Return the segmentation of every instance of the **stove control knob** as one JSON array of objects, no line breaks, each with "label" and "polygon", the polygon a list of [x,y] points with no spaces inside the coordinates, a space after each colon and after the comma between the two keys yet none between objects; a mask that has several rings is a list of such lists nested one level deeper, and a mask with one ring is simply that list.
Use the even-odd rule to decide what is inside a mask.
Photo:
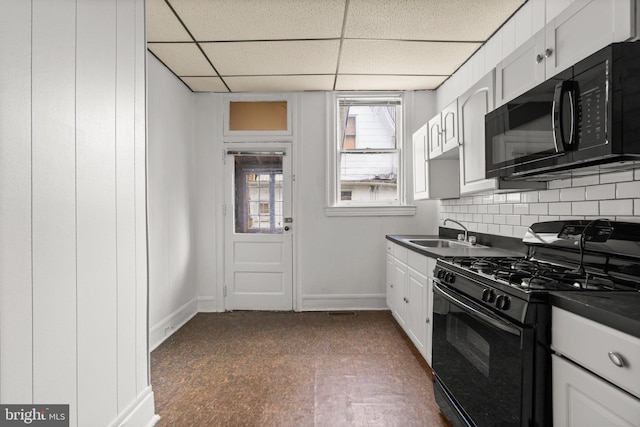
[{"label": "stove control knob", "polygon": [[494,290],[488,288],[483,290],[482,295],[482,301],[492,303],[495,301],[496,297]]},{"label": "stove control knob", "polygon": [[499,295],[496,299],[496,307],[502,310],[508,310],[510,307],[510,299],[508,296],[504,295]]},{"label": "stove control knob", "polygon": [[437,277],[440,279],[442,279],[443,278],[445,273],[444,270],[439,270],[437,273]]},{"label": "stove control knob", "polygon": [[454,284],[456,280],[456,276],[455,273],[451,273],[449,283],[453,284],[453,282]]},{"label": "stove control knob", "polygon": [[451,274],[450,272],[446,272],[443,277],[445,282],[447,283],[451,283]]}]

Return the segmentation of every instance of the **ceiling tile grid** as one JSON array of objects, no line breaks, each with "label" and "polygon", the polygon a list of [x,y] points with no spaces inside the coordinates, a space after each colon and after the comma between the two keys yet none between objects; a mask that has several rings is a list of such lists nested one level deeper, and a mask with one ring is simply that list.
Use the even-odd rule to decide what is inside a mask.
[{"label": "ceiling tile grid", "polygon": [[275,92],[327,90],[428,90],[437,88],[475,52],[526,0],[325,0],[147,0],[147,48],[194,92]]}]

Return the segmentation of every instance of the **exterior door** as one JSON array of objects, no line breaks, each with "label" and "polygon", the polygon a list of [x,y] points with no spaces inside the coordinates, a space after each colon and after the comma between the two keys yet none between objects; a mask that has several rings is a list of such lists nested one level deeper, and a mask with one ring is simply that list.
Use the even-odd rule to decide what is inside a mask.
[{"label": "exterior door", "polygon": [[291,189],[291,157],[289,148],[281,146],[271,150],[227,149],[225,164],[227,181],[225,188],[225,276],[224,294],[226,310],[293,310],[292,256]]}]

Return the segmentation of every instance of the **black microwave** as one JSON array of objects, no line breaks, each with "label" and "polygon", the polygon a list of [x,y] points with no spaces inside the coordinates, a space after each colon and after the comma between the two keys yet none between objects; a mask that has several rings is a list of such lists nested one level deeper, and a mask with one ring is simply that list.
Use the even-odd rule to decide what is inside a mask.
[{"label": "black microwave", "polygon": [[619,170],[640,167],[640,42],[625,42],[610,45],[513,100],[485,115],[486,149],[486,176],[507,179],[550,180],[579,175],[586,175],[609,170]]}]

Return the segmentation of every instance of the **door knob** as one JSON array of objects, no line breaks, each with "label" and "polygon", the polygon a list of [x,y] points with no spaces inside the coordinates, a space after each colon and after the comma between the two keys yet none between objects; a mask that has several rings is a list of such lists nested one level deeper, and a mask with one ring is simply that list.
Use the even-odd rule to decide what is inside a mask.
[{"label": "door knob", "polygon": [[284,229],[285,231],[289,231],[290,229],[290,227],[289,226],[285,226]]}]

